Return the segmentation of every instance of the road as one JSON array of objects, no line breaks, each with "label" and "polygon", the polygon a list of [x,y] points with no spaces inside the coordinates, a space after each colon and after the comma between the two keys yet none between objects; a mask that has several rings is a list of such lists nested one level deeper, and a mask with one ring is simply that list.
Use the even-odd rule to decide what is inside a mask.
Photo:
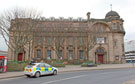
[{"label": "road", "polygon": [[43,76],[39,78],[28,78],[24,76],[24,77],[12,79],[1,80],[0,83],[1,84],[121,84],[126,81],[128,80],[135,79],[135,69],[133,68],[129,68],[131,69],[115,69],[101,70],[97,70],[83,71],[71,72],[59,73],[58,75],[52,76],[54,75],[50,76]]}]

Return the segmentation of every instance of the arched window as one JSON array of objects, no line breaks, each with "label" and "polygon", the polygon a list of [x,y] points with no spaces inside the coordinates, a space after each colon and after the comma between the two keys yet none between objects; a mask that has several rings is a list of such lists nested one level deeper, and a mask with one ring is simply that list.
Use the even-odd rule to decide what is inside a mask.
[{"label": "arched window", "polygon": [[105,51],[101,48],[98,48],[96,52],[101,53]]}]

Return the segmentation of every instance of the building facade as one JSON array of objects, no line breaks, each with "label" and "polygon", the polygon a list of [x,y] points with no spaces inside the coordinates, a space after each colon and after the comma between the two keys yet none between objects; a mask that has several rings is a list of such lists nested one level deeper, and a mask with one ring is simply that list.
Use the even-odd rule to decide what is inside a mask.
[{"label": "building facade", "polygon": [[126,40],[124,44],[125,46],[125,52],[128,52],[135,51],[135,40]]},{"label": "building facade", "polygon": [[[69,63],[73,63],[77,60],[81,63],[87,60],[92,61],[97,64],[117,63],[123,63],[124,61],[124,39],[125,31],[123,25],[124,20],[120,17],[118,13],[114,11],[109,11],[106,15],[104,19],[98,19],[90,18],[90,14],[88,11],[87,15],[87,19],[83,19],[81,18],[75,19],[71,18],[65,19],[62,16],[58,19],[53,18],[53,17],[48,19],[44,18],[41,18],[40,23],[39,21],[37,28],[35,33],[34,31],[34,38],[31,42],[30,44],[24,45],[26,46],[22,52],[18,53],[18,58],[17,56],[18,61],[21,61],[34,60],[37,62],[46,62],[56,60],[62,60],[65,62]],[[12,50],[8,49],[8,58],[9,60],[13,60],[14,56]],[[92,29],[94,29],[94,31],[98,31],[95,36],[94,32],[92,35],[90,31]],[[91,39],[94,38],[96,39]]]},{"label": "building facade", "polygon": [[135,40],[126,40],[124,44],[125,46],[125,57],[126,63],[135,63]]},{"label": "building facade", "polygon": [[6,51],[0,51],[0,56],[8,56],[8,52]]}]

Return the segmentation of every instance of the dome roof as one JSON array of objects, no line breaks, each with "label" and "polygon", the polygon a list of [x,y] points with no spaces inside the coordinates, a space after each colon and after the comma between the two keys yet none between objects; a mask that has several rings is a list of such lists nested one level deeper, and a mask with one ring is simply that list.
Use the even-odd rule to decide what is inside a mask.
[{"label": "dome roof", "polygon": [[114,11],[110,10],[112,11],[110,11],[106,14],[105,18],[112,17],[120,17],[118,13]]}]

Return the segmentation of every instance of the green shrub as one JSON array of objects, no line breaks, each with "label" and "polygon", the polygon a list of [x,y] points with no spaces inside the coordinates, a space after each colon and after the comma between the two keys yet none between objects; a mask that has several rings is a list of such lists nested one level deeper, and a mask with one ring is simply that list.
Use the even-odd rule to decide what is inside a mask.
[{"label": "green shrub", "polygon": [[54,61],[51,65],[55,67],[65,67],[64,61],[60,60],[55,60],[57,61]]},{"label": "green shrub", "polygon": [[119,61],[116,61],[112,62],[112,64],[120,64],[120,62]]},{"label": "green shrub", "polygon": [[52,61],[56,61],[56,59],[52,59]]},{"label": "green shrub", "polygon": [[65,64],[56,64],[55,63],[51,64],[53,67],[65,67]]},{"label": "green shrub", "polygon": [[82,67],[96,67],[97,65],[92,62],[94,61],[86,61],[82,63],[81,66]]},{"label": "green shrub", "polygon": [[28,63],[20,62],[8,62],[7,65],[7,71],[23,71],[25,66],[29,64]]},{"label": "green shrub", "polygon": [[74,60],[74,65],[79,65],[79,60]]},{"label": "green shrub", "polygon": [[87,63],[83,63],[82,62],[81,67],[87,67],[88,64]]},{"label": "green shrub", "polygon": [[9,61],[6,63],[19,63],[17,64],[26,63],[30,63],[30,61]]}]

